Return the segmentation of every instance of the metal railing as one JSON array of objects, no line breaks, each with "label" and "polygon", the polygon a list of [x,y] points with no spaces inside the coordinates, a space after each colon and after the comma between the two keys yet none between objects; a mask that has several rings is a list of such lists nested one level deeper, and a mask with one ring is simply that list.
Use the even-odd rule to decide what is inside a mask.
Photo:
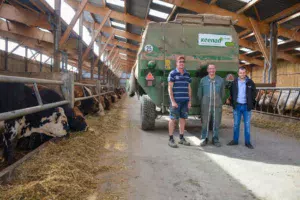
[{"label": "metal railing", "polygon": [[[35,113],[64,105],[69,104],[74,108],[74,102],[88,99],[93,98],[112,93],[115,91],[101,92],[101,88],[103,87],[98,80],[96,85],[74,82],[74,75],[71,73],[63,73],[61,81],[57,80],[50,80],[34,78],[18,77],[14,76],[10,76],[0,75],[0,82],[5,83],[16,83],[33,84],[33,89],[39,105],[37,106],[20,109],[3,113],[0,113],[0,121],[8,120],[20,117],[26,115]],[[62,90],[63,95],[65,100],[53,103],[43,104],[41,96],[40,96],[37,84],[45,84],[60,85]],[[83,97],[75,98],[74,95],[74,86],[83,86],[96,88],[96,95],[87,96]]]},{"label": "metal railing", "polygon": [[256,102],[254,112],[256,112],[271,115],[300,120],[300,88],[298,87],[258,87],[257,90]]}]

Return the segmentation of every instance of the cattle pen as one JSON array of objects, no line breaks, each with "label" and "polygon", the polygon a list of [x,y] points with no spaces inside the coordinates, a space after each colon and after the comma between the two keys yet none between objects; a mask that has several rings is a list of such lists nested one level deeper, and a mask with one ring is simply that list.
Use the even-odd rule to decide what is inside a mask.
[{"label": "cattle pen", "polygon": [[298,120],[300,120],[300,101],[298,102],[300,95],[300,88],[298,87],[258,87],[257,90],[257,94],[255,107],[254,112],[280,117],[293,119]]},{"label": "cattle pen", "polygon": [[[74,78],[72,73],[63,73],[60,80],[51,80],[35,78],[20,77],[14,76],[10,76],[0,75],[0,83],[12,83],[33,84],[33,91],[39,105],[37,106],[25,108],[17,110],[13,110],[8,112],[0,113],[0,121],[10,120],[34,113],[68,104],[73,108],[75,102],[87,100],[87,99],[98,98],[102,96],[110,94],[115,93],[114,88],[110,86],[109,91],[103,91],[103,88],[107,86],[101,85],[100,81],[97,81],[96,84],[90,84],[84,83],[74,82]],[[43,104],[43,100],[40,95],[38,87],[39,84],[44,85],[50,84],[60,86],[63,95],[65,100],[52,103]],[[43,148],[48,143],[46,143],[35,149],[10,166],[4,169],[0,173],[0,183],[6,182],[10,180],[12,176],[14,169],[20,165],[25,161],[29,159]],[[84,97],[75,98],[74,93],[74,86],[87,87],[91,88],[95,88],[96,94],[90,95],[84,93]],[[49,141],[58,141],[54,138]]]}]

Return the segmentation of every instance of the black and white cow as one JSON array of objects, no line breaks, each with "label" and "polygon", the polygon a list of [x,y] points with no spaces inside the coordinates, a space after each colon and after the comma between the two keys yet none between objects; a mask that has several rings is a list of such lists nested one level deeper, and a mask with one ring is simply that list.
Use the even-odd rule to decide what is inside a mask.
[{"label": "black and white cow", "polygon": [[[69,129],[68,120],[63,108],[58,107],[31,114],[18,118],[12,120],[8,120],[4,121],[3,143],[4,149],[3,153],[4,157],[10,165],[13,161],[13,144],[16,139],[22,138],[29,137],[33,134],[41,134],[46,135],[50,137],[61,137],[65,136],[69,133]],[[0,90],[2,95],[0,97],[0,113],[21,109],[28,107],[32,107],[38,105],[36,98],[33,93],[31,88],[23,84],[19,83],[0,83]]]},{"label": "black and white cow", "polygon": [[[71,131],[86,131],[88,127],[85,119],[83,115],[80,110],[75,107],[73,109],[68,105],[64,105],[60,107],[62,107],[67,117],[69,126]],[[31,150],[36,148],[41,144],[47,141],[52,138],[48,135],[42,134],[38,134],[34,133],[29,137],[24,137],[18,140],[17,147],[18,149],[25,150]],[[42,99],[44,104],[57,102],[60,101],[64,100],[57,92],[44,86],[38,86],[38,88],[41,98]]]},{"label": "black and white cow", "polygon": [[[80,111],[73,109],[68,105],[62,105],[64,106],[60,106],[63,108],[66,115],[68,119],[68,121],[71,131],[85,131],[87,128],[87,124],[85,119]],[[57,102],[62,101],[65,99],[59,94],[55,91],[46,87],[42,86],[43,87],[39,86],[39,92],[44,104]]]}]

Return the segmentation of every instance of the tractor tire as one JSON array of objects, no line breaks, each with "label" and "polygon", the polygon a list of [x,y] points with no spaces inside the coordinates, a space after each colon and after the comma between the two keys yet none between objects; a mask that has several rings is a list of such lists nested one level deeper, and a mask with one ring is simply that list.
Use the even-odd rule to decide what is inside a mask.
[{"label": "tractor tire", "polygon": [[141,129],[144,130],[154,130],[155,126],[156,112],[156,107],[154,103],[152,101],[148,95],[144,95],[142,96],[141,107]]}]

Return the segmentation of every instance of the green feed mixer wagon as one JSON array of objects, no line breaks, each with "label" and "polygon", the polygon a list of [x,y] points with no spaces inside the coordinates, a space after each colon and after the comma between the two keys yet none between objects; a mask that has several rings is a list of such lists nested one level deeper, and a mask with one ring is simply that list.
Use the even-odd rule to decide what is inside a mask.
[{"label": "green feed mixer wagon", "polygon": [[[164,23],[150,22],[146,28],[143,37],[142,43],[138,53],[138,57],[135,65],[132,71],[129,83],[129,95],[132,96],[136,93],[141,96],[141,126],[143,130],[147,130],[154,129],[156,117],[160,115],[168,115],[170,102],[168,91],[168,76],[171,70],[176,69],[176,57],[179,55],[185,55],[185,68],[190,74],[192,78],[191,89],[192,87],[192,107],[189,111],[189,115],[200,116],[200,103],[197,97],[197,92],[200,79],[207,75],[207,65],[212,64],[217,65],[217,75],[222,76],[227,84],[232,81],[237,71],[239,62],[238,57],[239,53],[238,38],[237,34],[234,28],[234,23],[230,17],[206,14],[197,15],[185,14],[177,14],[175,21]],[[227,94],[229,93],[227,88]]]}]

